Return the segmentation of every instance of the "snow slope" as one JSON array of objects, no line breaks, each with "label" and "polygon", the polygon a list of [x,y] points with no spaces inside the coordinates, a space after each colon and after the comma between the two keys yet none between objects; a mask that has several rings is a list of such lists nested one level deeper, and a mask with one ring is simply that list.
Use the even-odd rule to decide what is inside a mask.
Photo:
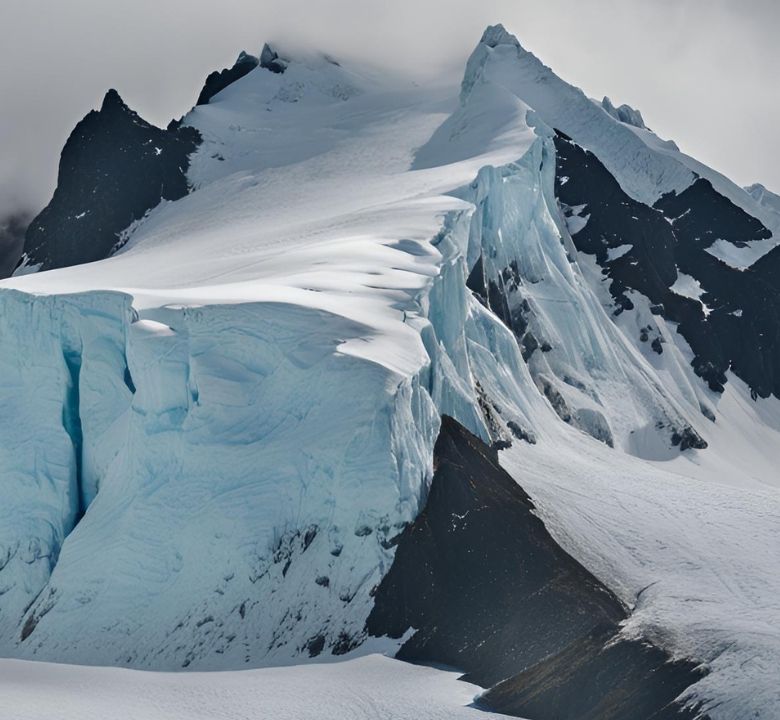
[{"label": "snow slope", "polygon": [[[568,435],[558,443],[504,451],[501,461],[530,493],[548,527],[559,542],[636,608],[624,630],[628,637],[649,637],[681,656],[704,660],[712,673],[692,688],[694,697],[704,700],[713,717],[736,718],[752,717],[773,718],[780,703],[780,671],[777,661],[780,650],[780,605],[778,601],[776,564],[780,545],[780,505],[776,489],[746,487],[711,471],[698,480],[680,464],[647,463],[618,453],[608,453],[594,442]],[[566,443],[566,460],[562,462],[562,443]]]},{"label": "snow slope", "polygon": [[626,193],[650,206],[665,193],[682,191],[699,176],[708,179],[718,191],[747,212],[760,220],[771,230],[778,231],[780,218],[723,175],[681,152],[674,142],[663,140],[642,125],[622,122],[601,105],[593,102],[580,89],[568,84],[531,53],[525,50],[514,37],[499,25],[488,29],[481,44],[469,60],[463,86],[467,88],[480,76],[505,88],[532,107],[548,125],[567,134],[580,144],[597,155],[601,161],[618,180]]},{"label": "snow slope", "polygon": [[[488,30],[470,59],[462,88],[423,86],[314,55],[291,61],[283,74],[257,68],[184,117],[205,138],[191,162],[192,195],[161,205],[132,227],[121,253],[99,263],[13,278],[0,285],[1,470],[7,480],[0,491],[0,650],[15,657],[160,669],[234,669],[350,652],[360,643],[373,588],[393,561],[392,538],[417,512],[427,489],[440,413],[448,413],[485,439],[515,443],[502,458],[567,549],[631,602],[647,585],[627,632],[648,633],[671,651],[708,662],[713,672],[694,689],[718,718],[739,718],[745,709],[771,717],[778,638],[777,483],[780,413],[775,399],[754,404],[737,382],[717,397],[694,375],[685,343],[641,298],[616,320],[602,276],[591,257],[578,256],[554,196],[554,126],[590,145],[633,195],[651,201],[694,180],[691,168],[563,83],[498,26]],[[313,683],[337,682],[340,670],[332,666],[257,673],[260,682],[292,682],[299,694],[309,672]],[[374,682],[390,660],[369,658],[350,665],[349,677],[369,674],[357,704],[389,697]],[[679,451],[669,436],[688,427],[709,441],[709,449]],[[481,259],[483,284],[500,288],[501,308],[465,285]],[[650,326],[667,348],[659,356],[637,341],[638,328]],[[240,676],[218,675],[214,692]]]},{"label": "snow slope", "polygon": [[372,655],[342,663],[219,673],[151,673],[112,668],[91,668],[4,660],[0,661],[0,717],[20,720],[102,720],[108,716],[117,720],[213,720],[220,718],[236,720],[319,720],[326,717],[350,720],[483,720],[506,717],[469,707],[480,688],[459,681],[455,672],[415,666],[378,655]]},{"label": "snow slope", "polygon": [[759,183],[756,183],[743,189],[757,202],[762,206],[768,209],[780,218],[780,196],[766,188],[765,186]]}]

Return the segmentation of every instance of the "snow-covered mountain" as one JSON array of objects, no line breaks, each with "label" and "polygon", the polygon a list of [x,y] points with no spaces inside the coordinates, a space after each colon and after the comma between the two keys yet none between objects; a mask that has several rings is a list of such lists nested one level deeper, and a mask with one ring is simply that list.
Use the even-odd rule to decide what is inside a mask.
[{"label": "snow-covered mountain", "polygon": [[0,286],[0,438],[0,653],[17,658],[153,669],[238,669],[355,655],[389,647],[402,658],[457,667],[488,690],[478,702],[494,710],[533,718],[770,717],[778,705],[780,500],[777,470],[780,449],[780,216],[763,193],[743,190],[648,130],[637,110],[593,101],[551,72],[500,25],[488,28],[468,61],[461,87],[417,82],[316,54],[289,54],[269,46],[208,78],[195,108],[164,130],[150,126],[112,92],[76,129],[64,149],[54,200],[29,227],[18,272]]},{"label": "snow-covered mountain", "polygon": [[758,182],[745,188],[746,192],[756,201],[761,205],[769,209],[776,214],[780,216],[780,196],[766,188],[766,187]]}]

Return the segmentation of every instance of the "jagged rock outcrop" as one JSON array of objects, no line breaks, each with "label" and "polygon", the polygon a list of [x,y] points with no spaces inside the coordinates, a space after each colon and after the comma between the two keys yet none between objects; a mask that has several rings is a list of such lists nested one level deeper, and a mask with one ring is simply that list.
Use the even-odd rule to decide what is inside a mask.
[{"label": "jagged rock outcrop", "polygon": [[287,59],[281,57],[275,49],[270,45],[266,43],[262,49],[259,61],[261,67],[275,73],[280,74],[285,71],[289,63]]},{"label": "jagged rock outcrop", "polygon": [[[398,537],[394,563],[378,588],[367,628],[371,635],[401,637],[411,628],[416,632],[404,643],[397,656],[408,661],[445,664],[465,670],[467,680],[486,686],[502,683],[481,701],[488,708],[535,719],[589,717],[629,720],[694,717],[673,701],[701,675],[693,662],[670,663],[666,653],[646,643],[619,639],[620,623],[628,614],[615,595],[557,544],[535,513],[532,500],[500,466],[496,452],[454,420],[445,415],[434,452],[435,473],[424,510]],[[546,696],[551,686],[558,700]],[[550,679],[549,667],[557,671]]]},{"label": "jagged rock outcrop", "polygon": [[124,103],[117,91],[112,89],[107,92],[99,110],[90,112],[74,129],[64,147],[60,161],[57,187],[50,203],[31,223],[26,233],[21,267],[26,271],[37,269],[46,270],[95,261],[108,257],[121,241],[121,232],[163,200],[177,200],[188,193],[187,171],[190,156],[201,140],[196,130],[173,123],[168,129],[160,129],[144,120]]},{"label": "jagged rock outcrop", "polygon": [[[722,391],[729,368],[747,383],[758,396],[780,395],[780,350],[777,321],[780,311],[780,287],[775,280],[780,250],[775,248],[748,268],[731,266],[717,248],[738,248],[771,239],[772,233],[760,222],[717,191],[709,181],[701,177],[680,193],[667,193],[651,207],[630,197],[598,158],[561,132],[556,135],[556,195],[565,208],[578,208],[572,238],[578,250],[594,255],[611,281],[610,288],[618,313],[633,306],[629,292],[637,291],[648,297],[666,318],[678,323],[678,330],[694,350],[693,368],[715,391]],[[680,277],[693,280],[700,288],[698,296],[680,289],[677,283]]]},{"label": "jagged rock outcrop", "polygon": [[233,83],[245,76],[259,65],[260,60],[242,50],[233,66],[222,70],[212,72],[207,78],[198,98],[196,105],[201,105],[208,104],[214,96]]}]

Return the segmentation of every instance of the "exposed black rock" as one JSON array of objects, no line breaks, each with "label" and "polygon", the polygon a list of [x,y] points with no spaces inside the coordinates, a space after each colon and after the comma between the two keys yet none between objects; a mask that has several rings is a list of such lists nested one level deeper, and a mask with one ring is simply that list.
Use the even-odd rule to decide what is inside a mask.
[{"label": "exposed black rock", "polygon": [[[671,664],[666,653],[646,643],[619,641],[608,649],[607,643],[615,639],[627,612],[615,595],[556,543],[534,512],[532,500],[500,466],[496,452],[449,417],[444,417],[434,453],[435,473],[424,510],[399,536],[393,565],[375,592],[375,604],[366,624],[369,635],[400,637],[411,628],[417,629],[397,655],[407,661],[444,664],[466,670],[466,679],[487,687],[500,683],[481,700],[485,707],[540,720],[564,717],[602,717],[587,708],[613,708],[604,718],[634,720],[694,717],[673,703],[679,694],[702,675],[692,663]],[[569,699],[580,696],[582,715],[560,715]],[[582,684],[590,682],[589,691],[583,694]]]},{"label": "exposed black rock", "polygon": [[673,661],[662,651],[648,643],[622,640],[614,642],[614,628],[607,626],[594,629],[561,652],[545,659],[533,667],[498,684],[480,697],[478,704],[492,710],[535,720],[551,719],[560,720],[692,720],[704,718],[698,708],[685,706],[676,700],[689,686],[705,674],[695,664],[688,661]]},{"label": "exposed black rock", "polygon": [[[693,367],[713,390],[722,392],[728,368],[747,383],[758,396],[780,395],[780,248],[774,249],[744,272],[732,267],[705,251],[718,239],[738,245],[772,236],[761,223],[718,193],[707,180],[700,178],[681,193],[665,195],[652,208],[629,197],[597,157],[558,132],[556,139],[557,159],[556,193],[562,204],[571,207],[585,204],[589,222],[572,237],[578,250],[594,255],[612,281],[610,289],[616,304],[615,315],[623,311],[631,302],[626,293],[633,289],[650,298],[653,314],[661,314],[673,321],[694,352]],[[697,279],[704,290],[702,303],[679,295],[669,290],[678,277],[678,270]],[[630,251],[609,262],[608,249],[631,244]]]},{"label": "exposed black rock", "polygon": [[536,444],[536,439],[531,433],[512,420],[508,420],[507,426],[514,437],[530,444]]},{"label": "exposed black rock", "polygon": [[483,259],[481,253],[478,259],[471,271],[467,279],[466,285],[477,297],[484,305],[487,301],[487,287],[485,277]]},{"label": "exposed black rock", "polygon": [[265,44],[261,52],[260,59],[260,66],[263,68],[275,73],[283,73],[286,69],[289,63],[289,61],[279,56],[277,52],[269,45]]},{"label": "exposed black rock", "polygon": [[325,637],[322,635],[317,635],[309,640],[306,644],[306,649],[309,653],[309,657],[318,657],[322,652],[325,645]]},{"label": "exposed black rock", "polygon": [[212,97],[246,75],[258,66],[260,62],[259,59],[242,51],[233,66],[222,70],[212,72],[207,78],[199,96],[196,104],[201,105],[208,104]]},{"label": "exposed black rock", "polygon": [[21,256],[24,244],[24,236],[32,216],[22,212],[17,212],[0,219],[0,279],[9,277],[13,272]]},{"label": "exposed black rock", "polygon": [[685,427],[680,430],[672,432],[672,445],[680,447],[681,451],[689,449],[707,449],[707,444],[691,427]]},{"label": "exposed black rock", "polygon": [[171,129],[160,129],[143,120],[125,104],[115,90],[108,90],[99,111],[92,111],[75,127],[63,150],[59,167],[58,184],[51,202],[31,223],[26,233],[23,260],[27,266],[40,265],[44,270],[100,260],[109,256],[119,241],[121,232],[164,199],[177,200],[189,192],[186,175],[190,155],[200,143],[200,134],[193,128],[172,124]]},{"label": "exposed black rock", "polygon": [[535,379],[536,385],[551,405],[560,418],[562,420],[568,424],[575,424],[571,410],[562,395],[546,375],[538,375]]}]

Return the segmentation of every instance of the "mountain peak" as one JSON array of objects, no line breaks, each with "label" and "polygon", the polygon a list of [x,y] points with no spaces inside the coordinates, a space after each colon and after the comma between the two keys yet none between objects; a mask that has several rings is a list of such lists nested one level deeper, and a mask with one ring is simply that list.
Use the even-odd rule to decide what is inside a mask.
[{"label": "mountain peak", "polygon": [[270,44],[266,43],[264,45],[260,55],[260,66],[275,73],[283,73],[289,64],[289,60],[282,58],[274,48]]},{"label": "mountain peak", "polygon": [[112,88],[106,92],[101,107],[101,112],[111,109],[123,108],[127,107],[116,89]]},{"label": "mountain peak", "polygon": [[502,45],[512,45],[520,48],[521,46],[518,40],[514,35],[507,31],[501,23],[495,25],[491,25],[487,27],[483,34],[480,42],[492,48]]},{"label": "mountain peak", "polygon": [[237,59],[234,65],[250,64],[256,66],[258,63],[258,58],[243,50],[239,54]]},{"label": "mountain peak", "polygon": [[258,66],[260,62],[258,58],[242,50],[237,59],[231,68],[226,68],[221,71],[214,71],[208,76],[199,96],[196,105],[201,105],[208,104],[212,98],[231,84],[242,78]]}]

